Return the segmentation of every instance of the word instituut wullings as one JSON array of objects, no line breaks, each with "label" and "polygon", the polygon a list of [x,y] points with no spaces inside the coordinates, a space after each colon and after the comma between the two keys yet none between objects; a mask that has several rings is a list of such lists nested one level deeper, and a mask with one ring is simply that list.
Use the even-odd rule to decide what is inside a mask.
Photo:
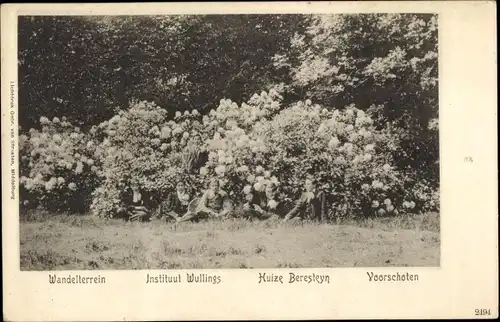
[{"label": "word instituut wullings", "polygon": [[151,275],[147,272],[146,280],[146,284],[152,284],[175,283],[181,283],[185,281],[189,283],[205,283],[218,284],[222,282],[221,276],[217,275],[211,275],[204,273],[199,274],[191,273],[186,273],[186,280],[182,279],[181,274],[172,275],[164,274]]}]

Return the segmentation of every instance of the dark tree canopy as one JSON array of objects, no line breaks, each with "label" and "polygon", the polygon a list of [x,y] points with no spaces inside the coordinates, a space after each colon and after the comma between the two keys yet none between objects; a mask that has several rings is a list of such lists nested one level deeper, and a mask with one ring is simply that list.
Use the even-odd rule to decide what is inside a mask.
[{"label": "dark tree canopy", "polygon": [[439,180],[437,21],[436,15],[394,14],[347,14],[343,15],[218,15],[67,17],[55,16],[19,17],[19,83],[20,126],[24,132],[37,125],[42,115],[51,118],[65,116],[74,124],[86,129],[112,117],[119,110],[127,109],[132,100],[153,101],[172,116],[175,112],[195,109],[203,114],[217,106],[220,99],[229,98],[235,101],[246,101],[253,94],[277,84],[284,84],[286,102],[308,98],[327,107],[341,109],[351,104],[374,115],[379,128],[390,127],[401,140],[401,148],[395,152],[399,168],[418,172],[437,185]]},{"label": "dark tree canopy", "polygon": [[129,16],[107,17],[19,17],[19,62],[21,119],[20,124],[25,130],[37,123],[41,115],[50,117],[64,115],[84,127],[97,124],[113,115],[116,110],[126,108],[132,99],[153,101],[169,111],[181,111],[195,108],[202,112],[213,107],[220,98],[244,99],[286,76],[271,68],[273,55],[287,49],[294,31],[300,30],[304,19],[297,15],[213,15],[209,16],[152,16],[144,17]]}]

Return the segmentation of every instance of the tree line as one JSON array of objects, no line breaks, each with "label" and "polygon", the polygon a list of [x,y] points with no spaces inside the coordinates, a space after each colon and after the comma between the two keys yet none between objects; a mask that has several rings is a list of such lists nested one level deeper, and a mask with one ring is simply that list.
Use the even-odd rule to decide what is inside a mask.
[{"label": "tree line", "polygon": [[217,106],[222,97],[235,101],[247,101],[252,94],[279,84],[283,87],[284,103],[309,99],[326,106],[342,108],[351,104],[376,116],[375,123],[379,128],[391,127],[399,136],[401,148],[395,151],[399,169],[418,174],[435,187],[439,182],[437,19],[435,15],[395,14],[291,15],[220,15],[67,17],[63,16],[19,16],[19,84],[20,128],[23,133],[38,125],[41,115],[50,118],[64,116],[84,131],[110,118],[119,111],[127,109],[132,99],[154,102],[173,116],[176,111],[182,112],[195,109],[204,115]]}]

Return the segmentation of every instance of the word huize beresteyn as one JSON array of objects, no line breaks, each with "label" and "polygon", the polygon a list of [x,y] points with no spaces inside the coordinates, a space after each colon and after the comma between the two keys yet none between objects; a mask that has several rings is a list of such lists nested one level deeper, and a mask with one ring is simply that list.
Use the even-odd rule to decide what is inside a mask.
[{"label": "word huize beresteyn", "polygon": [[285,280],[288,283],[316,283],[321,284],[326,283],[330,283],[330,275],[318,274],[313,273],[311,274],[297,274],[290,272],[287,277],[289,279],[285,279],[285,275],[268,273],[259,273],[258,278],[258,283],[279,283],[283,284]]}]

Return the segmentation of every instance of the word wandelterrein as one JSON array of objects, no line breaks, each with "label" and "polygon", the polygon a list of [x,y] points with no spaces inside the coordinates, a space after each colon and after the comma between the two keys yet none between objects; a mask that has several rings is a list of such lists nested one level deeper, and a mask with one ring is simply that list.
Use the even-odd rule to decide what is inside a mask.
[{"label": "word wandelterrein", "polygon": [[106,283],[106,278],[99,275],[97,276],[90,276],[74,275],[74,276],[70,274],[67,276],[58,276],[55,274],[49,274],[49,283],[52,284],[102,284]]},{"label": "word wandelterrein", "polygon": [[[326,275],[316,274],[315,273],[311,274],[307,274],[301,275],[302,274],[289,273],[288,283],[316,283],[321,284],[326,283],[330,283],[330,276]],[[284,275],[279,274],[275,274],[259,273],[259,278],[258,283],[279,283],[283,284]]]},{"label": "word wandelterrein", "polygon": [[[174,283],[182,283],[183,281],[181,274],[173,275],[163,274],[151,275],[147,272],[146,280],[146,284],[151,284]],[[222,280],[220,275],[212,275],[204,273],[199,274],[191,273],[187,273],[185,281],[188,283],[206,283],[219,284]]]}]

